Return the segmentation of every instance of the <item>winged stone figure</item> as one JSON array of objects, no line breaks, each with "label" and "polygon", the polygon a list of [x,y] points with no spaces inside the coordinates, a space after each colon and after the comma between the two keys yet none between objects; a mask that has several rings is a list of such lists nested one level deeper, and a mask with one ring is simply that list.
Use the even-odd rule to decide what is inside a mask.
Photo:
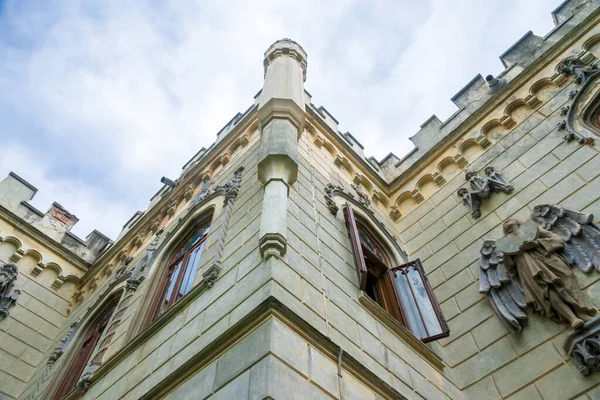
[{"label": "winged stone figure", "polygon": [[480,251],[480,293],[487,294],[492,306],[505,325],[514,333],[520,332],[527,317],[526,310],[530,309],[542,316],[556,321],[569,323],[573,329],[578,329],[597,312],[586,299],[569,264],[578,266],[582,271],[587,272],[600,265],[600,228],[593,223],[593,215],[578,213],[553,205],[544,204],[535,207],[530,220],[524,223],[514,220],[506,220],[503,226],[505,236],[497,241],[489,240],[485,241]]}]

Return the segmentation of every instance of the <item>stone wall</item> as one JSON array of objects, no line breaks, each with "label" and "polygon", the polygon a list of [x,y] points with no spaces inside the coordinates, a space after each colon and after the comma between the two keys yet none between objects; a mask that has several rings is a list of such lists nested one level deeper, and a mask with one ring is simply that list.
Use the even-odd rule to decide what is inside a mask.
[{"label": "stone wall", "polygon": [[[34,238],[0,218],[0,265],[11,262],[16,262],[19,274],[13,288],[20,291],[15,305],[8,309],[9,315],[0,322],[0,397],[16,398],[34,374],[34,370],[43,364],[44,355],[50,351],[69,317],[70,300],[77,287],[77,282],[86,270],[79,266],[75,266],[60,255],[53,252]],[[66,282],[57,278],[61,275],[67,277]]]},{"label": "stone wall", "polygon": [[[457,188],[466,186],[464,173],[457,173],[441,188],[398,221],[399,237],[410,258],[420,257],[451,329],[451,336],[432,345],[454,372],[456,385],[470,398],[550,399],[583,398],[599,396],[596,386],[600,381],[600,376],[582,377],[561,349],[566,327],[541,319],[529,313],[529,323],[518,336],[510,334],[494,313],[486,297],[479,293],[479,250],[484,239],[496,239],[502,236],[501,223],[508,218],[527,220],[535,204],[557,204],[569,209],[600,215],[600,153],[598,147],[563,141],[564,132],[557,129],[557,123],[564,118],[560,109],[569,102],[569,92],[577,88],[571,80],[559,88],[555,86],[534,109],[527,111],[515,127],[495,136],[492,145],[472,158],[466,169],[481,171],[487,166],[493,166],[516,188],[512,194],[496,193],[481,206],[481,218],[473,219],[456,194]],[[586,275],[573,268],[593,304],[600,308],[599,283],[600,275],[594,271]]]}]

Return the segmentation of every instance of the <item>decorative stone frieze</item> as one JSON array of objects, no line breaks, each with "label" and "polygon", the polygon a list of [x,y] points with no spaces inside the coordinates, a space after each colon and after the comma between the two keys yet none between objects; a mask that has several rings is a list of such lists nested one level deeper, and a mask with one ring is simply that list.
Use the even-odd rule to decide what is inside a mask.
[{"label": "decorative stone frieze", "polygon": [[563,349],[572,361],[582,375],[587,376],[594,372],[600,371],[600,316],[597,316],[591,320],[586,322],[581,329],[571,332],[567,335],[563,344]]},{"label": "decorative stone frieze", "polygon": [[351,186],[355,191],[357,195],[358,200],[363,206],[368,207],[370,206],[371,202],[367,194],[363,191],[361,186],[356,184],[351,184]]},{"label": "decorative stone frieze", "polygon": [[463,203],[469,210],[473,218],[477,219],[481,216],[481,212],[480,208],[483,200],[491,197],[491,193],[498,192],[511,193],[514,189],[503,177],[503,176],[492,167],[486,167],[485,172],[486,178],[480,177],[478,173],[473,171],[466,171],[465,177],[470,186],[470,189],[464,188],[460,188],[457,192],[458,196],[462,199]]},{"label": "decorative stone frieze", "polygon": [[16,303],[17,299],[21,292],[18,290],[13,290],[14,283],[18,276],[18,269],[16,264],[12,263],[8,263],[0,266],[0,321],[7,317],[9,313],[9,309]]}]

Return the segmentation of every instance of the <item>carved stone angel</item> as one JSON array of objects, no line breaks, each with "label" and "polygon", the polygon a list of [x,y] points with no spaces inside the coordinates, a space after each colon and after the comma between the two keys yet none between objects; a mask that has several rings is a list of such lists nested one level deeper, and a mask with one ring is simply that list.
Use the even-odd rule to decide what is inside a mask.
[{"label": "carved stone angel", "polygon": [[523,321],[527,319],[526,307],[542,316],[556,321],[569,323],[573,329],[578,329],[597,312],[586,299],[569,264],[575,264],[584,271],[588,271],[593,267],[600,268],[600,228],[592,223],[593,216],[574,212],[550,205],[541,205],[534,208],[532,219],[524,223],[513,220],[507,220],[502,227],[506,236],[498,241],[485,241],[481,251],[480,264],[481,268],[480,283],[480,292],[487,294],[494,309],[505,324],[514,332],[520,332]]}]

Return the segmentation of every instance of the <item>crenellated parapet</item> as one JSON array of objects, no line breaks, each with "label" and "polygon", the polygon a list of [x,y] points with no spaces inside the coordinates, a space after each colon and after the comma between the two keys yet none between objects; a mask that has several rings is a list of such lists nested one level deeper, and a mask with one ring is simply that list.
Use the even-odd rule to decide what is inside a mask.
[{"label": "crenellated parapet", "polygon": [[8,176],[0,182],[0,214],[4,214],[8,217],[16,217],[21,219],[53,241],[59,244],[87,263],[93,263],[96,259],[113,241],[96,230],[92,231],[84,240],[71,232],[72,227],[80,220],[58,203],[54,202],[44,214],[28,202],[37,194],[37,189],[28,182],[13,172],[10,172]]}]

